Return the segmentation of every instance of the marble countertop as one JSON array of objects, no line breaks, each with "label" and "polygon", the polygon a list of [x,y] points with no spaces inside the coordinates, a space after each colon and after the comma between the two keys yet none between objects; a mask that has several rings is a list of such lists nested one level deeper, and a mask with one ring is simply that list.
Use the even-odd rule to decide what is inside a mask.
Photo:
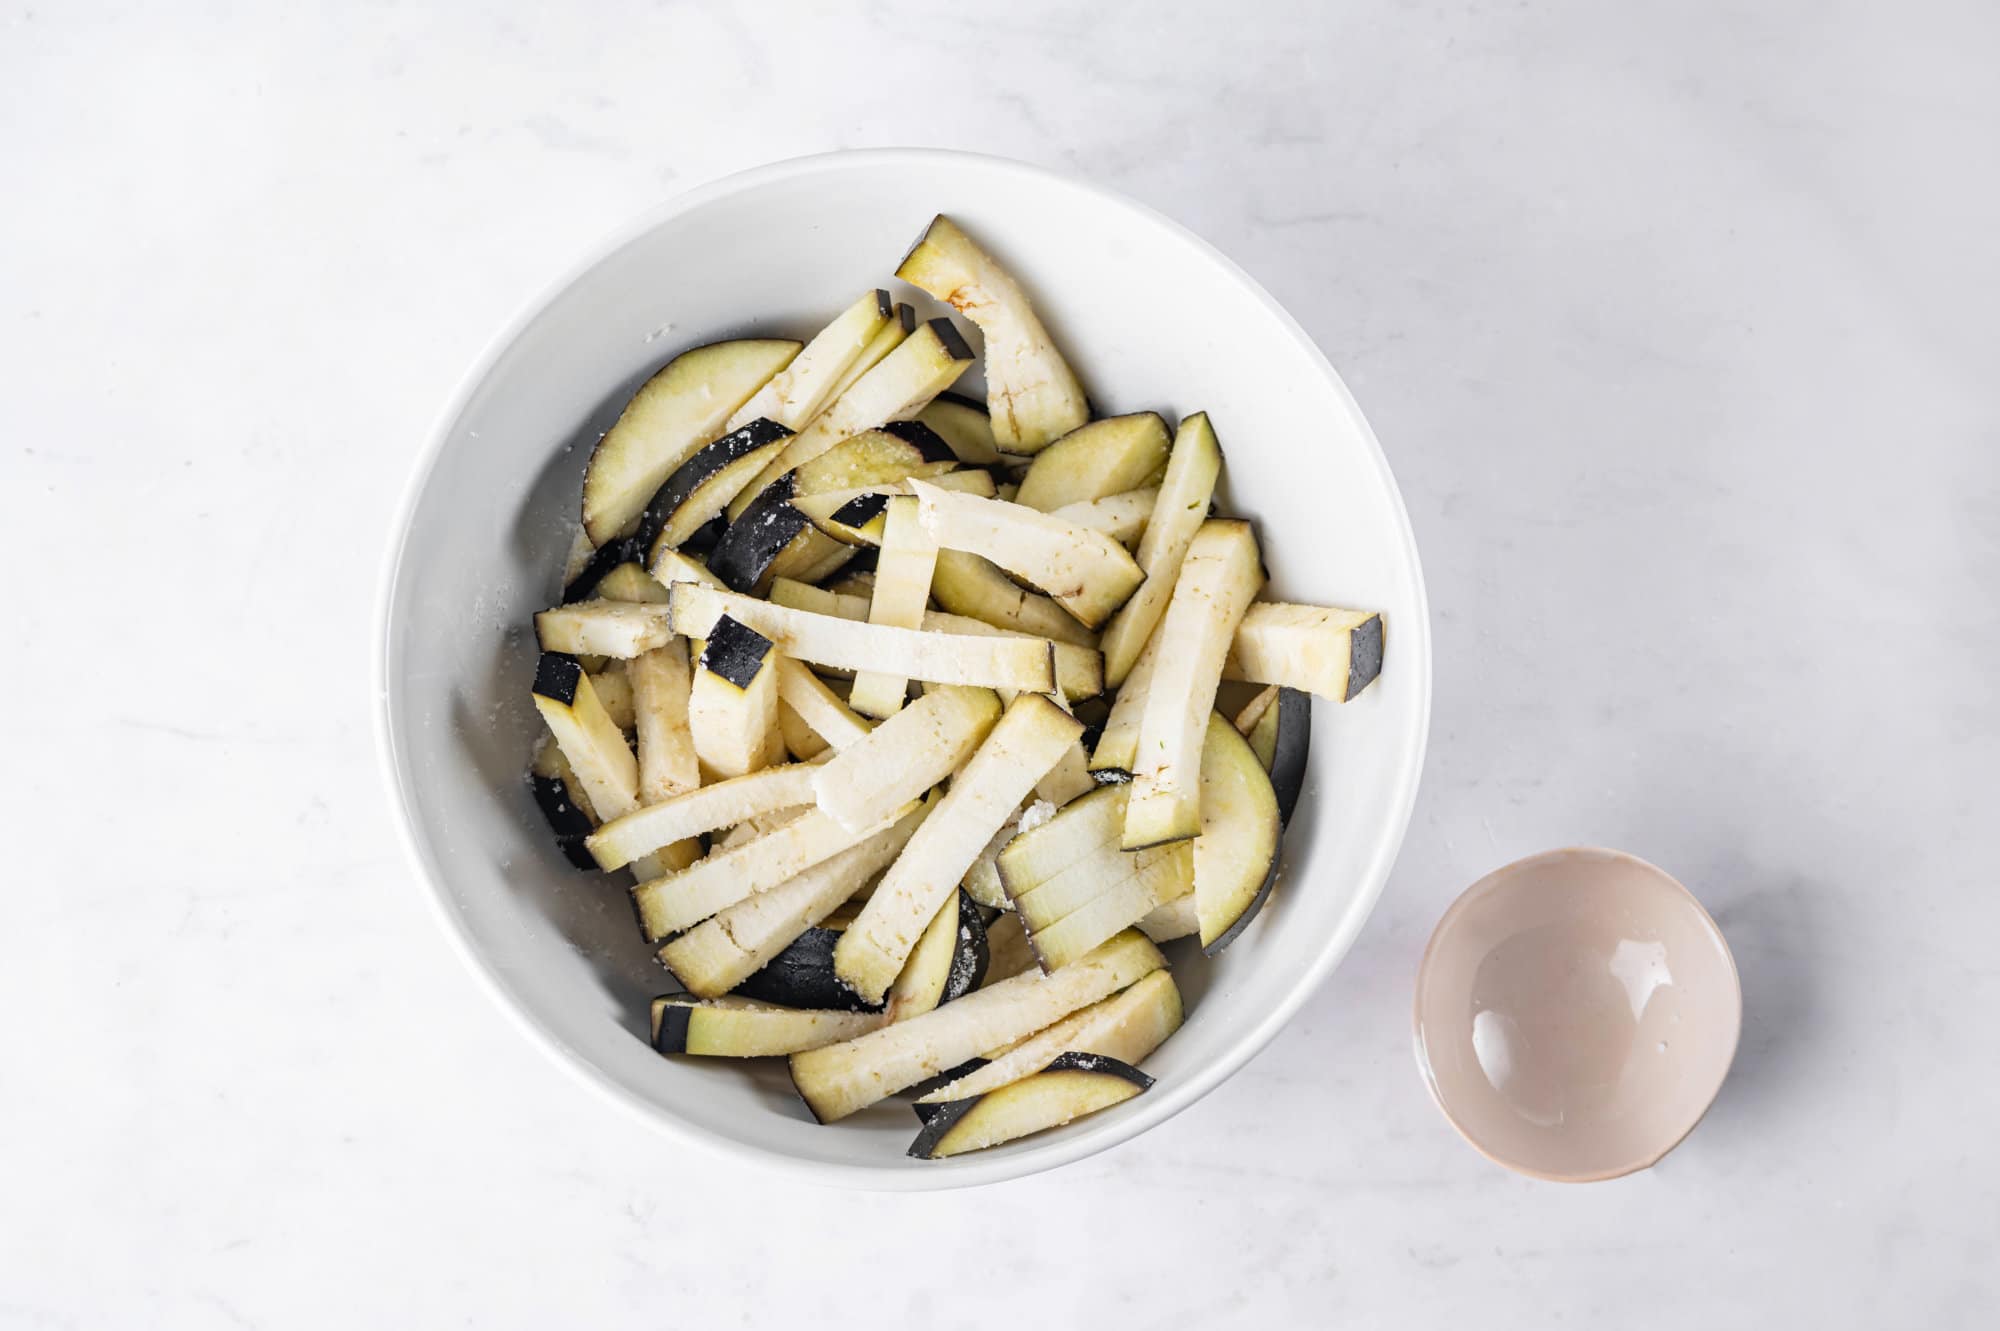
[{"label": "marble countertop", "polygon": [[[1517,1327],[1976,1326],[2000,1300],[2000,1078],[1990,1013],[2000,1002],[2000,854],[1990,802],[2000,750],[1995,296],[2000,195],[1991,172],[2000,12],[1979,0],[1908,5],[1286,4],[739,5],[66,5],[0,0],[0,534],[11,575],[4,805],[14,848],[0,907],[0,1327],[979,1325]],[[504,318],[598,237],[663,195],[734,169],[814,150],[901,143],[970,147],[1056,165],[1128,191],[1215,240],[1289,304],[1342,370],[1386,445],[1422,542],[1436,618],[1438,702],[1422,799],[1387,896],[1345,964],[1278,1041],[1221,1090],[1156,1132],[1061,1173],[968,1194],[906,1197],[784,1191],[668,1145],[558,1072],[494,1009],[449,949],[396,847],[368,726],[372,596],[400,485],[444,395]],[[1708,1121],[1657,1170],[1581,1189],[1513,1178],[1464,1148],[1428,1102],[1410,1059],[1409,987],[1428,928],[1465,883],[1524,852],[1579,841],[1622,846],[1674,869],[1716,912],[1744,971],[1747,1027],[1736,1071]]]}]

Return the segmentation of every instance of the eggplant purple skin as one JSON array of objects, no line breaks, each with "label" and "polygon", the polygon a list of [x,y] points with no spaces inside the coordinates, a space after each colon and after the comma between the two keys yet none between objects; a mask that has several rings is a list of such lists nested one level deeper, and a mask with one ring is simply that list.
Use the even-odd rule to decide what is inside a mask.
[{"label": "eggplant purple skin", "polygon": [[[929,1159],[947,1133],[984,1097],[975,1096],[964,1099],[929,1105],[912,1105],[923,1125],[908,1153],[912,1158]],[[1154,1085],[1154,1079],[1137,1068],[1108,1056],[1077,1052],[1059,1054],[1041,1072],[1080,1071],[1120,1077],[1145,1090]],[[940,1076],[951,1079],[957,1075],[957,1070]]]},{"label": "eggplant purple skin", "polygon": [[881,493],[868,493],[856,496],[843,504],[830,515],[830,521],[854,528],[863,527],[886,510],[889,496]]},{"label": "eggplant purple skin", "polygon": [[790,437],[794,431],[767,418],[760,418],[703,446],[663,482],[642,514],[637,530],[631,539],[634,546],[645,552],[641,562],[655,554],[653,548],[678,508],[697,490],[725,467],[751,452]]},{"label": "eggplant purple skin", "polygon": [[[980,1057],[973,1057],[960,1064],[945,1070],[906,1089],[903,1093],[916,1100],[968,1075],[986,1065],[990,1060]],[[928,1121],[942,1106],[938,1104],[913,1103],[911,1107],[920,1120]]]},{"label": "eggplant purple skin", "polygon": [[708,570],[732,590],[744,594],[757,594],[772,564],[797,538],[813,529],[807,519],[790,505],[795,480],[789,472],[767,487],[726,529],[708,558]]},{"label": "eggplant purple skin", "polygon": [[834,950],[842,934],[837,930],[815,927],[807,929],[762,967],[739,983],[732,991],[735,996],[797,1008],[879,1012],[885,1005],[866,1003],[838,977],[834,967]]},{"label": "eggplant purple skin", "polygon": [[940,317],[927,321],[929,327],[933,330],[946,354],[953,360],[969,361],[976,358],[963,336],[950,319]]},{"label": "eggplant purple skin", "polygon": [[563,588],[562,603],[566,605],[591,598],[605,576],[623,563],[641,561],[644,547],[638,544],[636,538],[626,538],[613,541],[597,549],[581,571]]},{"label": "eggplant purple skin", "polygon": [[983,982],[990,963],[990,951],[984,919],[978,907],[961,888],[957,892],[959,929],[952,962],[939,1003],[950,1002],[977,988]]},{"label": "eggplant purple skin", "polygon": [[773,652],[773,643],[761,634],[725,614],[719,618],[708,634],[698,667],[724,679],[739,689],[748,688]]},{"label": "eggplant purple skin", "polygon": [[575,656],[563,653],[544,651],[539,657],[532,691],[535,695],[548,698],[566,706],[574,703],[579,684],[584,675],[581,663]]},{"label": "eggplant purple skin", "polygon": [[1363,690],[1379,676],[1382,668],[1385,643],[1384,621],[1379,613],[1355,627],[1350,636],[1350,670],[1346,688],[1347,698],[1351,699]]},{"label": "eggplant purple skin", "polygon": [[719,514],[689,536],[679,549],[683,554],[705,556],[711,552],[720,541],[728,525],[725,515]]},{"label": "eggplant purple skin", "polygon": [[917,448],[923,461],[929,463],[955,462],[958,458],[941,436],[928,426],[917,420],[890,421],[879,427],[883,432]]},{"label": "eggplant purple skin", "polygon": [[674,1000],[680,996],[670,996],[666,1001],[656,1000],[652,1021],[652,1043],[657,1051],[663,1054],[685,1052],[692,1004]]},{"label": "eggplant purple skin", "polygon": [[1279,836],[1266,877],[1250,903],[1222,934],[1201,949],[1205,956],[1215,956],[1241,935],[1267,902],[1279,878],[1283,861],[1283,836],[1302,793],[1311,738],[1311,697],[1301,691],[1282,686],[1275,705],[1279,710],[1273,761],[1270,775],[1279,818]]},{"label": "eggplant purple skin", "polygon": [[589,817],[569,799],[567,787],[559,777],[531,775],[529,779],[534,800],[554,834],[556,844],[570,864],[576,868],[595,871],[599,867],[583,841],[594,829]]}]

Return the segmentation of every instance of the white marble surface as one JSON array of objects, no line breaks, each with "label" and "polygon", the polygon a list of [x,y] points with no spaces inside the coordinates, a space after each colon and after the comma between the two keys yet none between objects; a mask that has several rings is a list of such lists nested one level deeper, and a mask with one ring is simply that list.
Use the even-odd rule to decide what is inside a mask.
[{"label": "white marble surface", "polygon": [[[1996,776],[1996,336],[2000,10],[1964,3],[1262,5],[869,5],[838,19],[773,5],[0,4],[0,539],[9,571],[8,868],[0,909],[0,1327],[982,1325],[1026,1309],[1044,1326],[1990,1326],[2000,1281]],[[974,1194],[910,1198],[782,1192],[671,1148],[561,1075],[493,1009],[444,944],[394,844],[367,723],[372,593],[399,486],[442,397],[502,319],[600,234],[669,191],[773,157],[889,142],[969,146],[1059,165],[1124,188],[1218,241],[1294,309],[1347,375],[1391,454],[1424,546],[1438,629],[1438,704],[1425,789],[1395,881],[1351,958],[1283,1037],[1225,1088],[1163,1129],[1079,1168]],[[1658,1170],[1614,1184],[1569,1189],[1509,1177],[1458,1143],[1426,1100],[1409,1058],[1409,984],[1428,927],[1463,884],[1520,853],[1575,840],[1622,845],[1677,870],[1716,910],[1743,965],[1749,1013],[1739,1067],[1709,1121]]]}]

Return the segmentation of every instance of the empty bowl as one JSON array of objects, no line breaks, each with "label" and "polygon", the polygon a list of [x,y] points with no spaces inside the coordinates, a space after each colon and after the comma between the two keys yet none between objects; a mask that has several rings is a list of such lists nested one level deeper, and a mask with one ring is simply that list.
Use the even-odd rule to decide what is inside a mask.
[{"label": "empty bowl", "polygon": [[[1039,168],[960,153],[896,150],[837,154],[768,166],[689,192],[628,226],[535,301],[468,375],[423,454],[395,539],[384,600],[379,675],[382,749],[415,861],[455,939],[501,1004],[560,1063],[667,1133],[662,1150],[695,1143],[798,1179],[886,1188],[949,1188],[1021,1175],[1082,1157],[1154,1126],[1218,1084],[1271,1038],[1348,949],[1381,890],[1408,821],[1423,757],[1431,687],[1427,612],[1412,532],[1383,455],[1339,379],[1297,324],[1235,265],[1181,227],[1113,193]],[[1318,703],[1309,784],[1285,839],[1285,878],[1252,928],[1211,964],[1187,946],[1169,948],[1189,1019],[1145,1064],[1157,1084],[1129,1102],[1061,1129],[940,1163],[907,1158],[919,1124],[907,1101],[893,1099],[831,1127],[812,1123],[779,1060],[663,1059],[646,1042],[649,999],[676,988],[635,927],[625,879],[576,871],[555,849],[522,777],[540,727],[529,693],[535,658],[530,616],[556,601],[588,452],[637,387],[677,352],[722,337],[808,334],[872,286],[939,312],[889,275],[936,212],[953,214],[1021,280],[1101,412],[1208,410],[1225,451],[1223,507],[1256,522],[1276,598],[1381,609],[1390,639],[1382,677],[1350,704]]]},{"label": "empty bowl", "polygon": [[1502,1165],[1537,1178],[1580,1183],[1617,1177],[1653,1165],[1688,1135],[1716,1097],[1734,1057],[1741,1023],[1741,993],[1733,958],[1716,924],[1687,889],[1659,868],[1619,851],[1582,848],[1547,852],[1511,864],[1478,881],[1455,902],[1436,927],[1421,964],[1414,1008],[1419,1068],[1444,1114],[1472,1146]]}]

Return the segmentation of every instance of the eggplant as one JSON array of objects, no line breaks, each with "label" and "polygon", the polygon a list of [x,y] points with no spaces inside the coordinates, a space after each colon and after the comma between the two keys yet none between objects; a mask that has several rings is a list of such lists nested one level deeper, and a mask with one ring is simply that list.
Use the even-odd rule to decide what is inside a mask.
[{"label": "eggplant", "polygon": [[754,598],[678,582],[671,588],[670,619],[675,631],[703,638],[717,619],[726,613],[770,638],[784,655],[820,666],[847,670],[886,669],[929,683],[1047,692],[1055,688],[1054,659],[1048,641],[1022,637],[990,637],[905,630],[853,622],[837,616],[802,611]]},{"label": "eggplant", "polygon": [[733,591],[761,595],[776,574],[781,560],[804,561],[814,530],[808,520],[791,505],[792,477],[786,476],[766,488],[756,500],[732,520],[707,561],[708,571]]},{"label": "eggplant", "polygon": [[789,658],[780,658],[779,686],[781,706],[786,707],[828,747],[841,749],[870,733],[870,723],[852,711],[842,699],[807,667]]},{"label": "eggplant", "polygon": [[764,769],[702,787],[663,802],[642,807],[593,831],[588,846],[598,866],[612,871],[671,842],[739,825],[762,814],[812,803],[812,765],[793,763]]},{"label": "eggplant", "polygon": [[837,402],[846,392],[914,333],[918,325],[915,312],[909,304],[897,303],[892,316],[869,342],[860,355],[846,370],[827,395],[827,403]]},{"label": "eggplant", "polygon": [[944,491],[919,480],[910,481],[925,531],[938,546],[977,555],[1039,587],[1086,627],[1096,627],[1133,593],[1145,576],[1124,547],[1110,537],[1015,503]]},{"label": "eggplant", "polygon": [[956,470],[958,457],[932,429],[916,421],[891,421],[845,440],[795,470],[794,495],[800,497],[896,482],[913,476],[928,477]]},{"label": "eggplant", "polygon": [[1016,901],[1026,927],[1030,945],[1042,970],[1053,972],[1076,961],[1109,938],[1144,919],[1158,906],[1189,894],[1194,885],[1195,842],[1182,841],[1134,853],[1106,852],[1115,867],[1079,866]]},{"label": "eggplant", "polygon": [[961,394],[947,391],[940,394],[917,414],[916,419],[941,436],[959,459],[968,465],[985,466],[998,461],[999,451],[985,405]]},{"label": "eggplant", "polygon": [[782,738],[777,728],[778,656],[769,639],[725,614],[704,636],[706,640],[693,678],[687,705],[689,731],[703,776],[738,777],[770,765],[782,759]]},{"label": "eggplant", "polygon": [[576,868],[595,869],[599,866],[585,845],[585,839],[594,829],[595,823],[583,805],[581,791],[572,794],[570,783],[574,778],[558,746],[546,737],[540,744],[529,774],[531,792],[566,859]]},{"label": "eggplant", "polygon": [[604,669],[589,672],[592,684],[603,706],[615,725],[628,734],[633,731],[635,724],[635,705],[627,668],[632,663],[614,660],[607,663]]},{"label": "eggplant", "polygon": [[721,433],[729,417],[796,356],[802,344],[791,340],[761,339],[721,342],[695,348],[676,357],[642,386],[592,452],[583,484],[582,511],[584,530],[593,544],[602,548],[627,532],[660,487],[691,454]]},{"label": "eggplant", "polygon": [[[870,1000],[880,997],[897,978],[918,938],[997,831],[1080,732],[1081,725],[1042,695],[1020,694],[985,734],[977,749],[953,777],[949,790],[890,870],[842,940],[835,960],[843,980]],[[892,720],[847,752],[853,754],[896,725]],[[907,759],[886,759],[874,771],[906,770]],[[821,787],[831,786],[852,777],[836,771]],[[930,775],[934,765],[914,770],[912,780]],[[924,702],[951,696],[932,693]],[[917,735],[934,733],[929,724]]]},{"label": "eggplant", "polygon": [[623,735],[603,707],[581,663],[573,656],[547,651],[539,658],[533,689],[534,702],[599,818],[615,818],[637,807],[638,764]]},{"label": "eggplant", "polygon": [[1169,461],[1170,442],[1166,423],[1157,413],[1147,412],[1095,420],[1072,430],[1035,455],[1020,483],[1015,502],[1045,512],[1140,488]]},{"label": "eggplant", "polygon": [[688,582],[721,590],[725,588],[721,580],[709,571],[705,558],[688,554],[686,547],[679,551],[663,550],[656,553],[649,566],[650,574],[657,583],[670,589],[674,582]]},{"label": "eggplant", "polygon": [[918,1101],[940,1104],[981,1095],[1041,1071],[1064,1052],[1099,1054],[1134,1066],[1160,1046],[1182,1023],[1184,1013],[1182,999],[1169,971],[1156,970],[1125,989],[1057,1023],[954,1078],[931,1088]]},{"label": "eggplant", "polygon": [[1191,893],[1156,908],[1138,923],[1137,928],[1157,944],[1199,934],[1200,925],[1194,897]]},{"label": "eggplant", "polygon": [[1121,492],[1093,500],[1069,504],[1053,510],[1053,515],[1065,521],[1101,532],[1131,549],[1141,540],[1157,504],[1160,488],[1155,486]]},{"label": "eggplant", "polygon": [[1311,696],[1296,689],[1280,687],[1277,699],[1253,732],[1247,738],[1258,759],[1270,775],[1282,823],[1288,824],[1303,790],[1311,736]]},{"label": "eggplant", "polygon": [[1146,580],[1104,628],[1100,644],[1105,653],[1106,682],[1115,688],[1123,683],[1164,613],[1175,588],[1181,565],[1209,510],[1222,464],[1222,454],[1206,413],[1197,413],[1181,421],[1155,505],[1135,554]]},{"label": "eggplant", "polygon": [[1351,699],[1379,677],[1383,662],[1384,624],[1379,612],[1265,602],[1252,606],[1235,633],[1223,677],[1291,687],[1341,702]]},{"label": "eggplant", "polygon": [[1022,632],[1056,641],[1096,648],[1096,637],[1051,598],[1022,588],[989,560],[972,554],[941,548],[934,575],[933,597],[943,610],[1012,631]]},{"label": "eggplant", "polygon": [[765,417],[794,432],[815,417],[831,401],[846,374],[895,320],[895,309],[887,292],[878,289],[861,296],[807,343],[804,349],[731,417],[726,428],[734,430]]},{"label": "eggplant", "polygon": [[1180,566],[1173,595],[1147,649],[1158,653],[1141,716],[1123,843],[1128,850],[1194,836],[1200,831],[1199,775],[1204,734],[1231,641],[1254,595],[1265,582],[1255,535],[1247,522],[1211,519],[1201,526]]},{"label": "eggplant", "polygon": [[919,1159],[939,1159],[982,1149],[1065,1124],[1132,1098],[1152,1086],[1152,1077],[1112,1057],[1085,1053],[1063,1053],[1040,1072],[976,1098],[934,1105],[908,1154]]},{"label": "eggplant", "polygon": [[844,1011],[804,1011],[786,1007],[774,1007],[733,998],[699,999],[682,993],[654,999],[651,1012],[652,1040],[658,1052],[721,1057],[750,1057],[788,1055],[849,1039],[875,1028],[881,1019],[870,1014]]},{"label": "eggplant", "polygon": [[1025,928],[1016,912],[1008,911],[998,915],[986,928],[989,959],[982,987],[989,986],[1040,967],[1027,941]]},{"label": "eggplant", "polygon": [[[908,496],[895,496],[886,501],[881,550],[867,622],[879,626],[915,630],[922,628],[937,549],[921,529],[917,515],[917,500]],[[909,678],[891,671],[865,670],[856,673],[847,706],[866,717],[885,718],[901,710],[908,692]]]},{"label": "eggplant", "polygon": [[1203,950],[1213,956],[1240,935],[1268,897],[1277,880],[1283,821],[1273,783],[1248,743],[1221,713],[1211,713],[1200,759],[1199,796],[1201,831],[1193,843],[1193,888]]},{"label": "eggplant", "polygon": [[1089,420],[1089,404],[1076,377],[1040,321],[1020,285],[950,219],[939,214],[900,265],[895,275],[965,313],[984,334],[988,411],[998,451],[1032,455]]},{"label": "eggplant", "polygon": [[823,922],[900,852],[927,811],[920,807],[883,831],[762,892],[731,905],[664,944],[658,958],[686,989],[709,998],[730,991],[768,964],[804,931]]},{"label": "eggplant", "polygon": [[538,644],[544,652],[580,656],[596,655],[612,659],[629,659],[666,644],[673,637],[666,604],[592,599],[540,612],[534,617]]},{"label": "eggplant", "polygon": [[[565,583],[561,600],[565,605],[601,596],[600,587],[612,571],[643,557],[644,549],[636,540],[627,538],[615,540],[591,552],[579,571]],[[609,597],[606,599],[637,599],[629,597]]]},{"label": "eggplant", "polygon": [[642,544],[648,562],[658,550],[677,548],[718,516],[794,433],[773,420],[757,419],[697,449],[657,490],[640,519],[633,541]]},{"label": "eggplant", "polygon": [[1033,971],[977,990],[925,1014],[838,1044],[793,1056],[789,1065],[794,1084],[817,1120],[830,1123],[984,1052],[1011,1044],[1165,966],[1157,947],[1134,931],[1108,942],[1090,957],[1051,976]]},{"label": "eggplant", "polygon": [[820,813],[856,829],[881,821],[891,809],[922,795],[959,769],[1000,721],[1001,705],[991,689],[948,687],[926,694],[814,769],[814,792]]},{"label": "eggplant", "polygon": [[886,1008],[884,1002],[868,1002],[844,984],[836,974],[833,951],[844,934],[837,930],[814,926],[803,932],[761,968],[735,985],[733,993],[741,997],[798,1008],[882,1012]]},{"label": "eggplant", "polygon": [[954,890],[936,912],[910,952],[907,962],[886,995],[887,1011],[890,1022],[906,1021],[964,995],[978,986],[986,971],[989,956],[983,919],[977,907],[961,892]]},{"label": "eggplant", "polygon": [[690,791],[700,785],[699,755],[690,723],[689,711],[693,679],[685,641],[677,639],[631,660],[625,670],[632,694],[641,802],[651,805]]},{"label": "eggplant", "polygon": [[772,888],[889,828],[917,807],[914,801],[873,826],[850,832],[819,809],[812,810],[759,838],[727,850],[715,852],[678,873],[637,885],[632,891],[646,938],[653,942],[691,928],[728,907]]}]

